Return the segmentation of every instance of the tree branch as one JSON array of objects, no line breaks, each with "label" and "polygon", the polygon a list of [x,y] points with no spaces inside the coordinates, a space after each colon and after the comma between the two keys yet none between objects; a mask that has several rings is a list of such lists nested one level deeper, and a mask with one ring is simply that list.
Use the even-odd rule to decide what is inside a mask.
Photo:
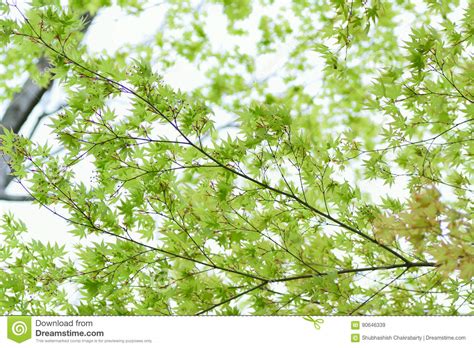
[{"label": "tree branch", "polygon": [[[31,114],[31,113],[41,100],[43,96],[52,85],[52,79],[47,87],[38,86],[30,77],[24,84],[20,92],[16,93],[6,110],[0,122],[4,127],[18,133]],[[10,173],[10,169],[7,163],[8,159],[4,159],[2,155],[0,158],[0,200],[11,200],[5,192],[7,187],[13,179]],[[46,71],[51,65],[44,56],[39,58],[37,65],[38,70],[42,73]],[[86,12],[82,17],[85,24],[81,32],[86,32],[92,21],[93,16]],[[4,133],[0,126],[0,136]],[[38,126],[36,125],[34,129]]]},{"label": "tree branch", "polygon": [[247,290],[237,294],[233,296],[218,303],[213,305],[210,307],[195,314],[196,315],[201,315],[210,311],[215,308],[230,302],[242,296],[260,288],[264,286],[269,282],[265,281]]}]

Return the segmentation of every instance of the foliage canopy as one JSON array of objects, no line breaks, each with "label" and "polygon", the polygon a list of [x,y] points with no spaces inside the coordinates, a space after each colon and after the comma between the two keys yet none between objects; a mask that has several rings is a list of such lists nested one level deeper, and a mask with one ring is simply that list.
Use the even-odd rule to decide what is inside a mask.
[{"label": "foliage canopy", "polygon": [[[53,80],[67,94],[67,105],[49,121],[62,152],[4,129],[1,148],[21,186],[47,211],[70,222],[69,237],[77,240],[74,250],[28,238],[26,225],[7,213],[3,217],[3,238],[0,256],[0,314],[176,314],[267,315],[454,314],[467,313],[474,272],[472,210],[473,138],[473,70],[472,55],[474,6],[452,1],[329,1],[217,0],[200,2],[171,0],[164,2],[164,22],[148,41],[131,44],[112,52],[92,53],[82,41],[83,13],[102,14],[111,3],[106,0],[84,1],[70,0],[67,7],[56,1],[35,1],[24,11],[11,4],[0,5],[0,55],[4,64],[0,74],[1,101],[10,99],[16,89],[14,83],[25,70],[45,87]],[[180,59],[196,65],[207,79],[185,93],[166,84],[162,76]],[[117,4],[134,17],[148,10],[149,3],[138,0],[120,0]],[[225,45],[214,44],[211,21],[221,12]],[[275,55],[286,57],[276,70],[262,76],[262,64]],[[91,183],[80,180],[78,167],[84,161],[94,167]],[[51,62],[46,72],[39,72],[34,62],[43,55]],[[69,297],[74,288],[81,292],[80,302],[72,302]]]}]

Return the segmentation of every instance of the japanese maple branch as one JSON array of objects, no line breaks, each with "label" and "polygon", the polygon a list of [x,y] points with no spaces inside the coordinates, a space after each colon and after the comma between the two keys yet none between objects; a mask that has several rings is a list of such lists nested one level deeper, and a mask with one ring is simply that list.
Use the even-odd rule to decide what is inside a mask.
[{"label": "japanese maple branch", "polygon": [[320,277],[328,275],[331,273],[335,273],[339,275],[344,274],[365,272],[372,271],[383,270],[387,270],[400,268],[404,268],[429,267],[437,267],[437,264],[432,262],[424,262],[412,263],[408,262],[408,263],[390,265],[382,266],[377,266],[358,268],[348,269],[344,269],[333,272],[324,272],[317,274],[305,274],[275,279],[269,280],[269,283],[285,282],[290,281],[296,280],[305,279],[316,277]]},{"label": "japanese maple branch", "polygon": [[[435,263],[410,263],[406,264],[401,264],[386,266],[367,267],[355,269],[345,269],[334,272],[339,275],[344,274],[365,272],[372,271],[394,269],[401,268],[405,268],[405,270],[390,282],[386,284],[374,294],[365,301],[354,310],[351,313],[351,314],[359,309],[391,284],[398,279],[411,268],[416,267],[436,267]],[[320,273],[316,274],[311,274],[266,280],[249,289],[211,306],[210,307],[195,314],[200,315],[210,311],[222,305],[230,302],[242,296],[271,283],[284,282],[302,279],[320,277],[330,274],[328,273]]]},{"label": "japanese maple branch", "polygon": [[228,268],[210,264],[206,262],[198,260],[189,256],[177,254],[177,253],[160,248],[154,247],[139,241],[104,229],[94,224],[91,217],[89,216],[79,207],[75,203],[71,206],[72,199],[67,195],[56,185],[50,181],[50,182],[68,201],[61,201],[80,213],[85,218],[88,223],[79,222],[64,216],[36,198],[34,194],[22,183],[19,184],[42,206],[55,215],[72,224],[82,226],[96,231],[97,232],[114,237],[118,239],[133,243],[142,247],[148,248],[160,253],[189,261],[229,273],[232,273],[257,280],[266,281],[266,279],[255,275]]},{"label": "japanese maple branch", "polygon": [[397,280],[404,274],[408,271],[408,268],[407,268],[404,270],[397,276],[374,293],[362,303],[349,313],[349,315],[351,315],[358,311],[361,308],[371,301],[374,298],[378,295],[386,288],[392,284]]},{"label": "japanese maple branch", "polygon": [[268,281],[264,281],[249,289],[237,294],[218,303],[213,305],[206,309],[200,311],[195,314],[196,315],[201,315],[206,313],[216,308],[232,301],[247,294],[260,288],[268,284]]},{"label": "japanese maple branch", "polygon": [[91,74],[101,80],[107,82],[121,92],[128,93],[134,96],[145,103],[150,109],[161,117],[177,131],[189,145],[222,168],[240,177],[257,185],[279,194],[286,196],[294,200],[311,211],[335,223],[340,227],[352,232],[380,247],[406,263],[410,263],[407,258],[391,248],[365,233],[333,217],[309,204],[294,194],[278,189],[256,179],[251,177],[244,173],[224,164],[204,149],[189,139],[178,126],[177,124],[162,112],[152,103],[147,99],[138,93],[122,84],[99,73],[88,68],[82,64],[73,60],[63,52],[59,51],[46,42],[36,31],[26,17],[24,17],[29,26],[37,36],[36,39],[42,43],[46,47],[54,53],[70,62],[81,69]]}]

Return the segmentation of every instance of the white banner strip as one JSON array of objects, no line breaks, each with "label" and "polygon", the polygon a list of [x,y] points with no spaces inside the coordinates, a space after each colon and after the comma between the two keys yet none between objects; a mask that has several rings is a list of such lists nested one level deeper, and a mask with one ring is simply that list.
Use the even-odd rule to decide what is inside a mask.
[{"label": "white banner strip", "polygon": [[326,344],[330,347],[403,347],[474,347],[473,317],[274,317],[83,317],[29,317],[0,317],[0,347],[27,347],[72,347],[80,345],[90,347],[114,347],[120,345],[126,347],[201,347],[209,348],[236,347],[283,347],[318,347],[322,344]]}]

